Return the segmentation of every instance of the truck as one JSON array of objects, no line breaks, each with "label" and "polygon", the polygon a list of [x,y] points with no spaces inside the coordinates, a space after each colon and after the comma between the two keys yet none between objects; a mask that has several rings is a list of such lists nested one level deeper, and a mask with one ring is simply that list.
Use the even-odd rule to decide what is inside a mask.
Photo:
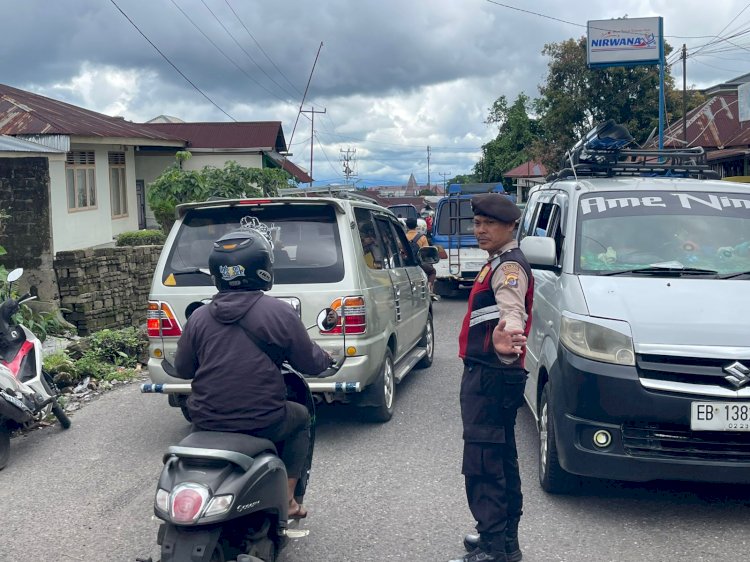
[{"label": "truck", "polygon": [[437,274],[434,290],[437,295],[449,297],[458,296],[461,286],[470,286],[487,259],[487,252],[479,248],[478,243],[473,232],[473,214],[470,202],[472,196],[481,193],[493,192],[507,195],[501,183],[473,183],[471,184],[451,184],[448,188],[446,196],[438,200],[432,228],[432,244],[441,248],[441,261],[435,265]]}]

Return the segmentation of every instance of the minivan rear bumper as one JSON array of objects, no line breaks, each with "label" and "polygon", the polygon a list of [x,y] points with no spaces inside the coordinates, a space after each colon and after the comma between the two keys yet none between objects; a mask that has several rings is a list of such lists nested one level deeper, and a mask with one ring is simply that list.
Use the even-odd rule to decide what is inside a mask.
[{"label": "minivan rear bumper", "polygon": [[[557,367],[550,377],[552,398],[550,408],[554,420],[559,460],[564,469],[577,475],[632,481],[648,481],[656,479],[750,483],[750,432],[690,431],[691,403],[701,397],[649,390],[641,385],[636,367],[620,366],[583,359],[560,346]],[[594,433],[602,429],[608,431],[613,438],[608,446],[599,449],[593,442]]]}]

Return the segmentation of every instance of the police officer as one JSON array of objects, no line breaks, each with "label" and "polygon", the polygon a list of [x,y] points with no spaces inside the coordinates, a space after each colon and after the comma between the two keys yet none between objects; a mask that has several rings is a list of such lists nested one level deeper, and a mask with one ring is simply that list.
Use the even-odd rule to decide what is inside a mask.
[{"label": "police officer", "polygon": [[284,444],[282,458],[287,468],[289,501],[288,518],[304,518],[308,512],[294,500],[294,489],[303,469],[310,446],[310,417],[306,406],[286,400],[286,387],[279,366],[284,360],[303,374],[319,374],[331,365],[333,358],[312,341],[295,310],[286,303],[264,294],[273,285],[273,256],[271,244],[259,231],[248,229],[227,234],[214,243],[208,262],[218,292],[208,305],[200,307],[192,314],[178,343],[175,362],[178,377],[192,380],[192,392],[186,405],[197,430],[245,433]]},{"label": "police officer", "polygon": [[459,338],[459,354],[465,362],[460,394],[464,445],[462,471],[464,475],[468,504],[477,524],[478,535],[466,535],[464,543],[469,553],[451,562],[518,561],[522,556],[517,538],[518,526],[522,511],[522,495],[514,431],[517,409],[523,404],[523,390],[527,375],[524,366],[525,345],[530,326],[533,295],[533,279],[529,265],[514,239],[514,229],[520,216],[520,209],[504,195],[488,193],[474,196],[471,201],[474,217],[474,232],[480,248],[489,252],[488,260],[475,279]]}]

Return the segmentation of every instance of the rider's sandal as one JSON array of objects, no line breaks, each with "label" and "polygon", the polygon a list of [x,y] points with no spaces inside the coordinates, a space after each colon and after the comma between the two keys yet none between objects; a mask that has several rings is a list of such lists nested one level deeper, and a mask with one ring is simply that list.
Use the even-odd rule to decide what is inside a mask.
[{"label": "rider's sandal", "polygon": [[288,519],[302,519],[306,518],[308,513],[306,509],[301,505],[297,504],[296,509],[288,513]]}]

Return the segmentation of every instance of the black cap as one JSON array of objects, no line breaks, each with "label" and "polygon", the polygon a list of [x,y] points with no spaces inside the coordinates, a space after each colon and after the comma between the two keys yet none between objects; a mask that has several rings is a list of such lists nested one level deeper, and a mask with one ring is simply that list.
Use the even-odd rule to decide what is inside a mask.
[{"label": "black cap", "polygon": [[517,205],[510,200],[507,196],[496,193],[484,193],[476,195],[471,198],[471,205],[474,214],[486,216],[497,220],[504,223],[514,223],[521,217],[521,211]]},{"label": "black cap", "polygon": [[416,218],[411,217],[406,219],[405,223],[406,223],[407,228],[411,229],[415,229],[416,228],[418,223]]}]

